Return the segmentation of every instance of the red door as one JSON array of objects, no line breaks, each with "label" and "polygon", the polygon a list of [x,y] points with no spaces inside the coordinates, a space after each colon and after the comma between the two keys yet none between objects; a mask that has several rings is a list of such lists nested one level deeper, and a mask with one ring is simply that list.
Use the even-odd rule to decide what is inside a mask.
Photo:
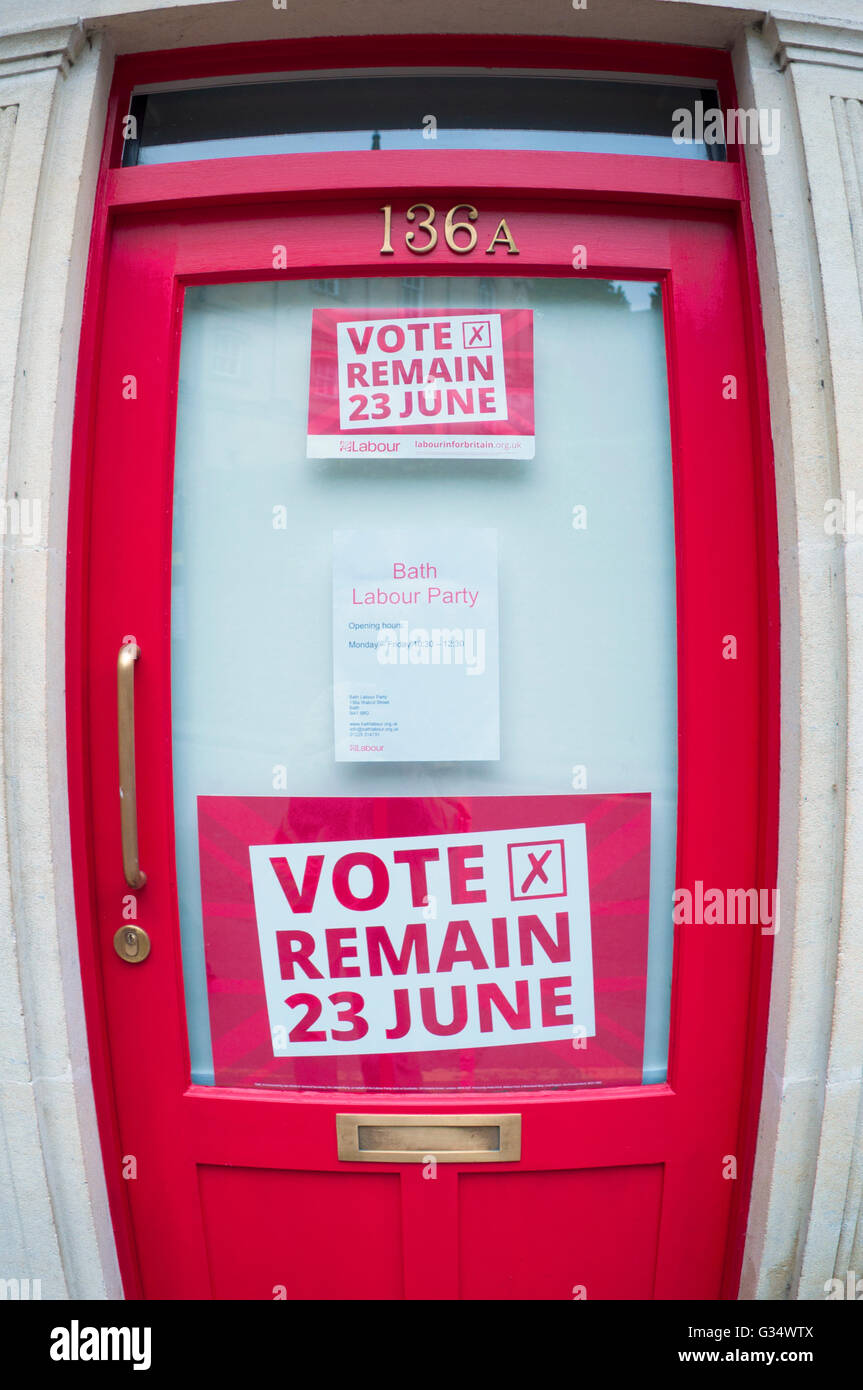
[{"label": "red door", "polygon": [[[409,191],[166,210],[114,208],[91,383],[92,446],[82,446],[72,547],[71,724],[85,968],[108,1166],[128,1294],[148,1298],[707,1299],[733,1295],[760,1061],[757,1001],[772,917],[731,925],[703,902],[769,885],[768,615],[772,579],[761,492],[741,252],[731,195],[691,211],[586,201],[546,192],[477,191],[483,158],[463,155],[457,168],[416,192],[406,160],[391,155],[386,180]],[[338,758],[339,700],[356,652],[338,634],[340,584],[381,618],[369,557],[416,568],[419,593],[452,535],[470,549],[446,560],[465,594],[499,581],[498,687],[490,705],[449,704],[444,734],[478,741],[499,721],[499,757],[414,740],[391,762]],[[529,405],[513,435],[535,438],[535,455],[388,459],[306,446],[339,390],[338,325],[444,321],[501,321],[506,386],[520,389],[506,354],[531,351]],[[135,814],[144,887],[126,881],[117,786],[118,659],[121,653],[119,721],[127,761],[134,727],[137,785],[122,764],[127,876],[135,883]],[[476,208],[477,247],[467,254],[442,235],[446,212],[462,200]],[[642,741],[672,737],[670,798],[649,784]],[[354,370],[357,419],[329,424],[346,440],[365,441],[374,382]],[[730,195],[736,165],[696,170]],[[481,528],[499,531],[497,560],[477,558]],[[432,253],[417,255],[432,208],[441,235]],[[443,727],[433,698],[421,697],[425,734]],[[377,713],[367,747],[388,736]],[[382,253],[386,204],[393,252]]]}]

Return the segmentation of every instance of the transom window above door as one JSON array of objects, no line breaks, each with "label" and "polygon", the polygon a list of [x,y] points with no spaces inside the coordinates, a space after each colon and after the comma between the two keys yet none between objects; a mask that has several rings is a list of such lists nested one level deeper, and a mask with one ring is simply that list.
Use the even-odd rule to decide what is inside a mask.
[{"label": "transom window above door", "polygon": [[585,75],[558,73],[418,70],[412,71],[359,71],[304,73],[298,76],[246,75],[214,85],[154,86],[135,89],[121,163],[125,166],[265,154],[384,150],[451,150],[478,149],[636,154],[706,160],[725,160],[725,145],[697,137],[706,130],[698,115],[719,105],[715,84],[614,74]]}]

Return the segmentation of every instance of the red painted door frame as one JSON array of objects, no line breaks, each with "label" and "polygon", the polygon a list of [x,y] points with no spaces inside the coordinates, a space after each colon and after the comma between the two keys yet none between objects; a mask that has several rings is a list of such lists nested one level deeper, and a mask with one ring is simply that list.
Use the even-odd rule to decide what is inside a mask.
[{"label": "red painted door frame", "polygon": [[[67,647],[70,793],[78,920],[93,1074],[121,1266],[128,1296],[209,1297],[211,1290],[196,1168],[233,1164],[276,1169],[288,1147],[295,1167],[345,1172],[330,1154],[335,1111],[370,1109],[362,1096],[255,1095],[190,1086],[173,870],[170,743],[169,580],[171,472],[182,286],[193,281],[274,279],[270,250],[293,219],[287,275],[417,273],[417,260],[402,248],[382,267],[375,252],[381,198],[481,201],[488,220],[517,211],[524,238],[519,274],[569,274],[572,244],[588,245],[590,276],[662,278],[665,286],[678,557],[680,779],[677,883],[771,887],[775,881],[778,761],[778,589],[773,484],[754,262],[743,165],[598,155],[427,152],[273,156],[129,169],[116,168],[119,122],[134,83],[237,71],[237,48],[121,59],[113,90],[93,236],[82,339],[70,513]],[[739,1274],[765,1044],[771,939],[756,929],[691,927],[676,931],[669,1081],[665,1086],[547,1096],[495,1095],[492,1104],[463,1103],[465,1110],[518,1108],[524,1116],[526,1168],[665,1165],[654,1298],[735,1296]],[[114,665],[120,638],[134,631],[147,653],[138,675],[139,804],[150,882],[141,897],[141,922],[160,945],[141,971],[122,965],[111,948],[123,891],[116,782]],[[726,55],[656,47],[460,37],[422,40],[423,63],[677,72],[719,82],[723,104],[734,104]],[[411,65],[416,39],[242,46],[242,71],[349,66]],[[426,1219],[413,1191],[417,1169],[401,1178],[408,1297],[454,1296],[452,1228]],[[122,1158],[155,1137],[146,1157],[160,1181],[123,1181]],[[147,411],[124,412],[119,381],[136,374]],[[452,1099],[399,1097],[399,1111],[452,1110]],[[434,269],[450,275],[477,272],[443,247]],[[439,1200],[456,1202],[456,1168],[447,1168]],[[701,1259],[692,1261],[693,1202],[702,1227]],[[722,638],[738,636],[738,662],[721,661]],[[722,378],[738,380],[738,399],[721,407]],[[142,995],[160,1027],[142,1038]],[[737,1182],[721,1179],[721,1159],[738,1157]],[[170,1252],[170,1268],[155,1269],[158,1246]],[[420,1267],[410,1260],[420,1243],[428,1255]]]}]

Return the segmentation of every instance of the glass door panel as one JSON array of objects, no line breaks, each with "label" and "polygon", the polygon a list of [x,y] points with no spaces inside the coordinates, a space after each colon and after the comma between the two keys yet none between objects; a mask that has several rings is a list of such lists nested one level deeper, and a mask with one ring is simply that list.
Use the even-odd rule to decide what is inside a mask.
[{"label": "glass door panel", "polygon": [[[586,823],[594,980],[606,1038],[601,1056],[584,1048],[576,1012],[572,1038],[488,1048],[478,1035],[459,1049],[345,1054],[314,1061],[280,1055],[249,1084],[404,1090],[546,1088],[665,1080],[668,1038],[677,793],[676,641],[674,516],[662,296],[659,284],[579,279],[422,276],[198,285],[185,292],[175,466],[172,617],[173,752],[178,886],[193,1080],[204,1085],[229,1079],[213,1062],[211,1003],[218,998],[238,1060],[243,1056],[245,982],[206,956],[199,845],[208,847],[204,894],[227,961],[231,943],[255,939],[255,920],[231,907],[233,877],[248,873],[248,849],[232,841],[217,798],[245,799],[247,844],[269,846],[293,839],[355,843],[377,834],[402,836],[414,848],[428,829],[415,807],[436,808],[434,826],[468,842],[475,827],[504,834],[517,875],[517,827]],[[307,457],[313,311],[336,309],[360,324],[386,309],[420,319],[441,310],[486,322],[514,310],[531,322],[535,456],[392,457],[372,452]],[[389,641],[397,669],[404,640],[409,672],[430,643],[418,728],[406,745],[412,756],[378,757],[392,714],[379,695],[352,696],[335,665],[350,640]],[[412,560],[417,594],[459,572],[465,594],[444,637],[418,636],[399,608],[385,633],[374,602],[364,631],[362,595],[379,592],[370,555],[400,595]],[[465,675],[463,704],[441,722],[436,671],[449,652],[482,678]],[[464,933],[453,951],[451,1020],[477,979]],[[431,870],[413,922],[441,942]],[[485,587],[482,625],[471,624],[468,595],[479,592],[457,558],[471,552]],[[527,849],[523,885],[540,886],[543,854]],[[527,926],[527,950],[554,954],[554,941]],[[549,932],[551,887],[534,910]],[[348,631],[346,593],[356,595],[357,627]],[[361,865],[351,882],[374,902]],[[625,843],[632,873],[614,876]],[[330,799],[331,821],[320,822],[321,798]],[[350,1019],[351,1003],[341,1003],[336,1017]],[[470,1008],[491,1009],[488,993]],[[377,939],[378,961],[393,963]],[[448,743],[431,735],[442,722]]]}]

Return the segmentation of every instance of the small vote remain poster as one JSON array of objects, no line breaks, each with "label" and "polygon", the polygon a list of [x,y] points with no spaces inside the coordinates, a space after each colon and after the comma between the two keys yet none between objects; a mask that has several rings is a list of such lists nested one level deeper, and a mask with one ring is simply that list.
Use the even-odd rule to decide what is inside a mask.
[{"label": "small vote remain poster", "polygon": [[533,312],[527,309],[463,310],[373,309],[359,317],[357,310],[313,309],[307,454],[311,459],[371,456],[390,458],[530,458],[534,457]]},{"label": "small vote remain poster", "polygon": [[395,1090],[433,1090],[640,1084],[642,1073],[649,903],[650,796],[622,795],[447,798],[313,798],[205,796],[198,799],[203,918],[215,1077],[219,1085]]}]

